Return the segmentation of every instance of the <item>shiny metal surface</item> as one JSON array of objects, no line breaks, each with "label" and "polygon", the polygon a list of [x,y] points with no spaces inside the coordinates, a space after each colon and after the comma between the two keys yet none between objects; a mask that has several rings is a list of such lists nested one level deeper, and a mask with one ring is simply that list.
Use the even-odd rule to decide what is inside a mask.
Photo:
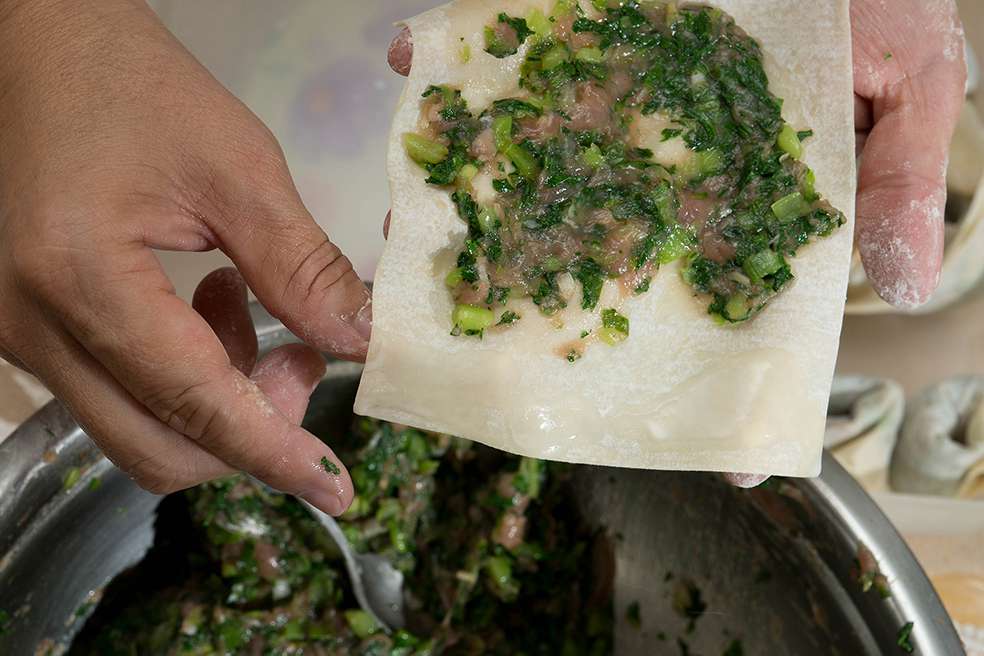
[{"label": "shiny metal surface", "polygon": [[[913,643],[924,656],[948,656],[963,653],[957,634],[929,582],[903,541],[871,500],[829,456],[821,479],[787,479],[750,491],[729,487],[716,475],[581,468],[578,501],[589,515],[604,522],[614,539],[617,654],[679,654],[676,637],[686,640],[692,653],[719,654],[732,639],[741,639],[745,654],[847,655],[899,653],[896,641],[900,627],[914,621]],[[141,557],[151,542],[154,514],[159,498],[144,492],[106,461],[59,404],[52,402],[0,445],[0,607],[13,617],[0,639],[0,655],[34,654],[43,641],[69,640],[84,619],[90,594]],[[313,429],[343,426],[349,417],[360,368],[350,363],[333,362],[323,383],[316,391],[305,423]],[[853,562],[861,543],[873,552],[891,585],[891,598],[861,592]],[[672,599],[683,580],[699,588],[707,608],[692,632],[672,608]],[[262,351],[294,339],[276,322],[258,308],[254,313]],[[641,627],[625,622],[628,605],[639,603]],[[81,479],[67,490],[62,482],[73,466],[82,469]],[[102,485],[89,487],[97,476]]]},{"label": "shiny metal surface", "polygon": [[403,574],[394,568],[388,559],[377,554],[369,553],[361,554],[354,551],[334,518],[321,511],[303,499],[299,499],[300,503],[307,508],[319,523],[324,527],[341,551],[352,586],[353,593],[361,608],[379,625],[387,631],[403,628],[404,624],[403,603]]}]

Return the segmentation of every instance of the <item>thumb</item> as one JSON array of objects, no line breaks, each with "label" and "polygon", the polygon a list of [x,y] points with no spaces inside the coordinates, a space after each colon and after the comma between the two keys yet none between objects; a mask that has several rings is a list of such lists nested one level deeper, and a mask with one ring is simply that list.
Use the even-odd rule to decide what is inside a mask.
[{"label": "thumb", "polygon": [[316,222],[301,201],[282,156],[261,158],[255,169],[228,182],[233,186],[218,197],[238,199],[234,206],[221,209],[222,220],[211,226],[223,251],[231,258],[261,303],[303,341],[338,358],[361,361],[365,358],[371,327],[372,310],[369,291],[354,270],[350,262]]}]

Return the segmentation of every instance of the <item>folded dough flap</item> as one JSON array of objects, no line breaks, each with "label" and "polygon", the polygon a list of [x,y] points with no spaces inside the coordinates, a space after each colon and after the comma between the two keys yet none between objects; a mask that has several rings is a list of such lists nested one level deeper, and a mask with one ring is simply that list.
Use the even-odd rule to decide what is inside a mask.
[{"label": "folded dough flap", "polygon": [[[415,48],[413,69],[393,123],[389,155],[393,208],[389,239],[374,280],[374,331],[355,407],[357,413],[469,438],[519,454],[550,459],[625,467],[743,472],[811,477],[819,472],[827,402],[834,367],[850,261],[855,179],[850,28],[847,1],[790,5],[784,0],[730,0],[716,3],[762,44],[772,91],[784,99],[783,116],[792,126],[813,129],[803,160],[815,171],[817,189],[848,217],[848,223],[831,236],[806,245],[791,262],[796,279],[759,317],[736,327],[719,326],[707,315],[706,302],[693,297],[674,265],[659,269],[647,294],[618,299],[619,310],[631,321],[631,336],[615,347],[595,343],[573,364],[563,357],[565,341],[598,323],[598,316],[571,306],[560,317],[544,318],[530,303],[520,309],[522,319],[506,331],[488,331],[483,339],[449,336],[453,302],[442,280],[466,229],[444,190],[424,183],[425,174],[405,155],[400,136],[418,125],[421,93],[431,84],[457,85],[476,114],[493,99],[515,92],[518,56],[498,60],[481,51],[481,28],[503,10],[517,16],[552,3],[513,0],[500,4],[469,0],[440,7],[409,21]],[[599,306],[618,295],[616,283],[607,282]],[[461,38],[471,45],[470,61],[460,61]]]}]

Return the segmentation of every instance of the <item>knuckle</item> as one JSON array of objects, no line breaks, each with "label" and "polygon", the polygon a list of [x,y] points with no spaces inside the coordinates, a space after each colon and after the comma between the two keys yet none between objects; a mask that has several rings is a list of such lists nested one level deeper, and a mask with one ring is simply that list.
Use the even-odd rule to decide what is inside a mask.
[{"label": "knuckle", "polygon": [[213,442],[224,433],[225,423],[223,413],[219,407],[209,402],[210,382],[206,380],[189,384],[178,388],[171,387],[162,389],[145,397],[143,402],[165,425],[194,440],[205,444]]},{"label": "knuckle", "polygon": [[337,287],[339,283],[355,272],[350,261],[326,236],[323,241],[311,247],[303,257],[297,261],[292,274],[285,288],[285,294],[294,295],[294,299],[303,307],[318,307]]}]

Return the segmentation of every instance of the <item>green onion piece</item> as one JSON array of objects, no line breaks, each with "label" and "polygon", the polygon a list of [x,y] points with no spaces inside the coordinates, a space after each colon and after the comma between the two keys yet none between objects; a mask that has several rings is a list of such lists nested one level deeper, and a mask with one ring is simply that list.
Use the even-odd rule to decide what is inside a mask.
[{"label": "green onion piece", "polygon": [[592,144],[590,147],[583,151],[581,158],[583,163],[587,166],[593,168],[597,168],[605,162],[604,156],[597,144]]},{"label": "green onion piece", "polygon": [[667,264],[680,258],[690,253],[695,245],[695,240],[693,234],[685,228],[679,225],[675,225],[672,229],[667,239],[660,248],[658,255],[658,262],[661,264]]},{"label": "green onion piece", "polygon": [[564,262],[559,258],[554,256],[550,256],[545,259],[541,265],[544,271],[551,272],[558,272],[564,268]]},{"label": "green onion piece", "polygon": [[364,639],[376,633],[379,629],[375,622],[365,611],[359,610],[348,610],[343,613],[346,621],[353,632],[359,639]]},{"label": "green onion piece", "polygon": [[558,0],[555,5],[551,15],[555,17],[560,15],[572,13],[577,6],[577,0]]},{"label": "green onion piece", "polygon": [[541,56],[541,66],[544,71],[549,71],[566,62],[569,55],[567,48],[562,44],[557,44],[551,48]]},{"label": "green onion piece", "polygon": [[511,559],[506,556],[493,556],[488,558],[485,564],[485,569],[492,581],[493,586],[500,597],[507,599],[514,597],[518,592],[518,585],[513,576]]},{"label": "green onion piece", "polygon": [[489,234],[495,229],[498,218],[494,211],[487,207],[482,207],[477,216],[479,227],[483,234]]},{"label": "green onion piece", "polygon": [[474,164],[469,163],[466,164],[459,170],[457,178],[459,182],[463,184],[471,181],[478,173],[478,169]]},{"label": "green onion piece", "polygon": [[793,192],[773,203],[771,209],[780,222],[787,223],[810,213],[812,204],[808,203],[800,192]]},{"label": "green onion piece", "polygon": [[445,278],[445,285],[450,289],[456,288],[463,280],[463,276],[461,268],[455,268],[450,271]]},{"label": "green onion piece", "polygon": [[471,49],[469,44],[465,43],[461,47],[459,55],[462,63],[467,64],[471,59]]},{"label": "green onion piece", "polygon": [[777,272],[781,269],[784,263],[782,256],[772,249],[766,248],[746,258],[742,264],[743,269],[750,278],[756,282],[760,281],[767,276]]},{"label": "green onion piece", "polygon": [[815,174],[812,169],[808,169],[803,179],[802,188],[803,197],[808,201],[812,202],[820,198],[815,189]]},{"label": "green onion piece", "polygon": [[493,312],[485,308],[474,305],[466,304],[459,304],[455,306],[452,315],[452,321],[454,325],[467,332],[479,333],[493,324],[495,320],[495,316]]},{"label": "green onion piece", "polygon": [[597,334],[602,341],[610,346],[614,346],[626,339],[626,335],[612,328],[603,327],[598,330]]},{"label": "green onion piece", "polygon": [[441,143],[418,134],[412,133],[405,133],[403,136],[403,145],[409,157],[419,164],[437,164],[446,158],[448,154],[448,148]]},{"label": "green onion piece", "polygon": [[520,175],[526,178],[533,178],[537,173],[539,168],[535,158],[524,146],[517,144],[510,144],[503,152],[516,168]]},{"label": "green onion piece", "polygon": [[700,151],[696,153],[696,165],[698,173],[705,176],[714,174],[720,171],[723,166],[723,157],[719,150],[711,149],[710,150]]},{"label": "green onion piece", "polygon": [[680,15],[680,10],[676,8],[678,3],[672,2],[666,4],[666,25],[673,25],[676,21],[676,20]]},{"label": "green onion piece", "polygon": [[492,127],[496,145],[498,152],[504,152],[512,142],[512,116],[507,114],[496,117],[493,122]]},{"label": "green onion piece", "polygon": [[77,467],[71,467],[65,474],[63,480],[63,488],[67,490],[71,489],[79,480],[81,476],[81,470]]},{"label": "green onion piece", "polygon": [[595,9],[603,13],[607,8],[607,0],[592,0],[592,4]]},{"label": "green onion piece", "polygon": [[552,24],[540,9],[532,9],[526,16],[527,27],[532,30],[537,37],[544,38],[549,37],[552,33]]},{"label": "green onion piece", "polygon": [[612,308],[609,308],[602,311],[602,327],[598,332],[600,339],[610,345],[614,345],[626,339],[629,334],[629,322],[628,318],[622,315]]},{"label": "green onion piece", "polygon": [[738,293],[729,298],[725,306],[725,313],[728,319],[735,321],[740,321],[746,319],[749,313],[748,300],[744,294]]},{"label": "green onion piece", "polygon": [[652,191],[652,198],[656,205],[661,220],[666,223],[675,223],[677,218],[676,208],[674,202],[673,191],[668,182],[663,181]]},{"label": "green onion piece", "polygon": [[603,62],[603,54],[599,47],[586,47],[578,50],[575,54],[575,60],[596,64]]},{"label": "green onion piece", "polygon": [[778,147],[794,159],[799,159],[802,154],[802,146],[799,138],[796,132],[789,124],[785,124],[778,135],[777,142]]}]

